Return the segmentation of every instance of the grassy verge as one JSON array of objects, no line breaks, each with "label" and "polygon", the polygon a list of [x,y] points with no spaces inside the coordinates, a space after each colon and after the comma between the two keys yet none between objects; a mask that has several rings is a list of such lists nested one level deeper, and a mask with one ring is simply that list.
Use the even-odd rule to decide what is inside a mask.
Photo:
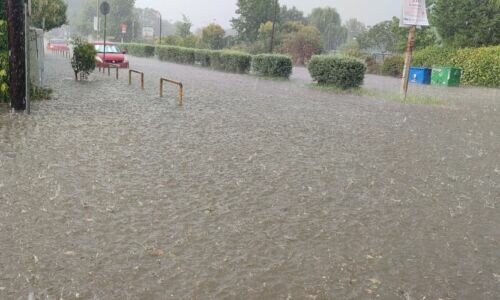
[{"label": "grassy verge", "polygon": [[411,104],[432,105],[444,105],[446,102],[440,98],[427,96],[417,95],[408,95],[406,99],[399,93],[395,92],[390,92],[371,89],[360,88],[350,89],[342,89],[335,86],[327,85],[318,85],[317,83],[308,84],[309,87],[323,91],[337,94],[346,95],[364,96],[370,98],[403,103]]}]

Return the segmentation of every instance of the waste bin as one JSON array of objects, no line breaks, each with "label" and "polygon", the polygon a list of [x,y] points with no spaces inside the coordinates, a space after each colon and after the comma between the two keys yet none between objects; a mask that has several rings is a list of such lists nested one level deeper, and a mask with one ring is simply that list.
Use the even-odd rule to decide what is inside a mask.
[{"label": "waste bin", "polygon": [[420,67],[411,67],[410,70],[409,75],[409,79],[408,77],[409,82],[419,84],[429,84],[431,83],[431,79],[432,69],[428,68]]},{"label": "waste bin", "polygon": [[462,70],[458,68],[450,67],[433,67],[431,81],[432,85],[452,86],[455,87],[459,86],[460,84]]}]

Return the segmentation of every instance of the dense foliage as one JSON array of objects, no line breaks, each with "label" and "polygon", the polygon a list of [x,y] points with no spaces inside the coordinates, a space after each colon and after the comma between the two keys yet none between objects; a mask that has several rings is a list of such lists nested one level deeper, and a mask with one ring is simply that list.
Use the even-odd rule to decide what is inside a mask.
[{"label": "dense foliage", "polygon": [[204,48],[215,49],[215,50],[222,49],[224,46],[224,40],[225,32],[223,28],[219,25],[214,23],[203,28],[202,33],[201,41]]},{"label": "dense foliage", "polygon": [[250,69],[251,65],[252,56],[248,54],[234,51],[229,51],[225,50],[223,51],[216,51],[212,52],[211,60],[213,68],[219,70],[227,72],[240,73],[248,73]]},{"label": "dense foliage", "polygon": [[238,0],[236,14],[239,15],[231,20],[233,27],[238,33],[238,35],[242,41],[253,42],[257,40],[258,36],[258,32],[260,25],[273,20],[273,13],[275,10],[274,1],[266,0]]},{"label": "dense foliage", "polygon": [[33,26],[49,31],[53,29],[61,26],[67,24],[67,15],[66,17],[67,6],[66,2],[62,0],[32,0],[32,22]]},{"label": "dense foliage", "polygon": [[76,39],[74,42],[73,56],[71,60],[71,64],[75,74],[75,79],[78,80],[78,74],[81,78],[86,77],[95,69],[95,61],[97,53],[96,52],[95,47],[91,44],[80,39]]},{"label": "dense foliage", "polygon": [[[0,102],[7,102],[9,98],[9,93],[8,89],[9,85],[9,64],[8,45],[7,26],[7,22],[1,18],[6,16],[1,12],[0,12]],[[4,5],[6,3],[0,0],[0,5]]]},{"label": "dense foliage", "polygon": [[129,54],[140,57],[151,57],[155,55],[155,47],[154,45],[142,44],[132,43],[128,43],[130,44],[124,44],[123,47]]},{"label": "dense foliage", "polygon": [[355,88],[359,87],[363,82],[366,69],[366,65],[359,60],[352,58],[328,55],[314,55],[308,65],[309,71],[313,79],[320,85],[330,84],[342,89]]},{"label": "dense foliage", "polygon": [[400,77],[402,76],[402,72],[404,68],[404,57],[400,55],[394,55],[385,59],[381,67],[381,71],[382,75],[384,75],[396,77]]},{"label": "dense foliage", "polygon": [[195,64],[195,50],[190,48],[186,48],[173,46],[156,46],[156,54],[160,60],[167,61],[184,64]]},{"label": "dense foliage", "polygon": [[253,71],[257,73],[265,76],[278,77],[289,78],[292,72],[293,66],[292,59],[288,56],[284,55],[270,54],[261,54],[253,57],[252,63],[252,67]]},{"label": "dense foliage", "polygon": [[346,28],[342,26],[340,15],[338,13],[335,8],[329,7],[323,8],[315,8],[311,13],[308,18],[309,24],[317,28],[320,32],[322,36],[325,50],[335,50],[339,46],[346,41],[348,33]]},{"label": "dense foliage", "polygon": [[449,66],[461,68],[463,70],[461,84],[470,85],[496,87],[500,87],[500,46],[492,46],[489,47],[454,49],[435,47],[430,47],[416,52],[414,56],[413,65],[418,66],[434,67],[443,66]]},{"label": "dense foliage", "polygon": [[285,35],[282,43],[281,50],[282,53],[286,53],[292,56],[293,62],[298,65],[303,65],[307,63],[313,55],[321,53],[322,49],[322,39],[319,30],[312,26],[305,26],[301,24],[297,24],[298,30]]},{"label": "dense foliage", "polygon": [[431,12],[431,23],[436,29],[446,46],[457,47],[475,47],[489,45],[498,45],[500,42],[500,2],[496,0],[435,0]]}]

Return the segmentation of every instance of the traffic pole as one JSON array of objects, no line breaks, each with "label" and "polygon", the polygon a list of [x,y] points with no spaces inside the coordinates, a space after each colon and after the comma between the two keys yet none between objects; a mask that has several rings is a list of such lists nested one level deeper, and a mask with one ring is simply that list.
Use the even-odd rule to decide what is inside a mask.
[{"label": "traffic pole", "polygon": [[403,75],[402,82],[402,92],[404,95],[404,99],[406,102],[407,92],[408,92],[409,70],[412,63],[413,48],[414,48],[416,36],[416,27],[415,25],[410,27],[408,38],[407,46],[405,56]]},{"label": "traffic pole", "polygon": [[10,54],[9,59],[9,68],[10,82],[9,93],[11,100],[11,108],[15,111],[24,111],[26,108],[26,82],[26,50],[25,46],[26,40],[26,35],[25,28],[26,24],[25,15],[25,5],[24,0],[8,0],[7,3],[8,25],[8,30],[9,34],[8,38],[9,50]]}]

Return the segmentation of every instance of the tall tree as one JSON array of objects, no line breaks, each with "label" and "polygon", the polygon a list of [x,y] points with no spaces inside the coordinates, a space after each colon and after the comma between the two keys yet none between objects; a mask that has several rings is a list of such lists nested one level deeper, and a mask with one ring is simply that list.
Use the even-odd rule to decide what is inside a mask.
[{"label": "tall tree", "polygon": [[225,32],[223,28],[219,25],[217,24],[211,24],[202,29],[202,43],[207,47],[211,49],[222,49],[224,46],[224,40]]},{"label": "tall tree", "polygon": [[496,0],[435,0],[434,4],[431,8],[431,24],[436,27],[438,33],[446,45],[457,47],[492,45],[496,45],[500,43],[500,1]]},{"label": "tall tree", "polygon": [[392,21],[384,21],[379,23],[378,23],[372,27],[367,31],[359,36],[357,39],[361,49],[363,49],[374,52],[378,52],[385,53],[395,51],[398,40],[398,35],[392,31]]},{"label": "tall tree", "polygon": [[66,14],[67,8],[67,4],[62,0],[32,0],[32,22],[33,26],[44,29],[48,31],[66,24],[67,22],[67,18]]},{"label": "tall tree", "polygon": [[0,0],[0,20],[6,20],[7,16],[6,15],[6,0]]},{"label": "tall tree", "polygon": [[[437,42],[437,38],[436,33],[434,27],[426,26],[421,27],[417,29],[415,43],[415,50],[419,50],[429,46],[435,45]],[[392,32],[396,35],[397,39],[395,46],[395,50],[402,52],[404,52],[407,46],[408,34],[408,28],[400,27],[400,19],[396,17],[393,17],[391,26]]]},{"label": "tall tree", "polygon": [[322,39],[321,34],[317,28],[313,26],[305,26],[298,22],[289,22],[289,30],[298,30],[294,32],[291,32],[285,36],[282,46],[282,52],[291,55],[295,64],[302,65],[308,62],[312,55],[321,53],[322,49]]},{"label": "tall tree", "polygon": [[347,37],[347,31],[341,24],[341,19],[338,13],[335,8],[329,7],[323,8],[315,8],[309,16],[308,18],[310,25],[315,26],[321,33],[323,38],[325,50],[335,50],[340,45],[346,41]]},{"label": "tall tree", "polygon": [[183,20],[178,22],[176,22],[176,32],[178,36],[180,36],[184,38],[190,35],[191,34],[191,30],[192,24],[190,20],[184,15],[183,16]]},{"label": "tall tree", "polygon": [[275,3],[275,0],[238,0],[236,13],[239,17],[231,19],[232,26],[238,33],[240,39],[247,42],[257,41],[259,29],[262,24],[273,20]]},{"label": "tall tree", "polygon": [[347,32],[347,41],[351,41],[355,39],[367,30],[365,24],[364,24],[356,19],[355,18],[351,18],[345,22],[344,27],[346,28]]},{"label": "tall tree", "polygon": [[279,22],[282,24],[289,22],[300,22],[305,24],[308,21],[305,17],[303,12],[299,10],[294,6],[290,8],[289,8],[285,5],[283,5],[280,10],[279,18]]}]

